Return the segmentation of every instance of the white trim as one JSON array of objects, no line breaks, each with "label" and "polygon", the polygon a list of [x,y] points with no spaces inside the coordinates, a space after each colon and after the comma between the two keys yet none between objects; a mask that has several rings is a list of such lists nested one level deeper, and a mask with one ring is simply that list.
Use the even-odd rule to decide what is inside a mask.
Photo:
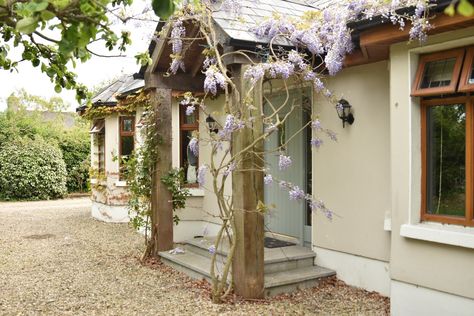
[{"label": "white trim", "polygon": [[419,224],[403,224],[400,229],[400,235],[404,237],[421,240],[457,246],[474,249],[474,228],[434,223],[423,223]]},{"label": "white trim", "polygon": [[98,180],[94,178],[91,178],[90,180],[90,184],[97,184],[98,182]]},{"label": "white trim", "polygon": [[196,197],[203,197],[205,194],[203,189],[197,188],[189,188],[189,192],[191,196]]},{"label": "white trim", "polygon": [[355,255],[314,246],[312,250],[316,253],[315,264],[319,266],[335,270],[338,278],[350,285],[362,288],[371,291],[375,291],[385,296],[390,296],[390,282],[389,263],[387,262]]},{"label": "white trim", "polygon": [[403,282],[392,280],[391,285],[391,315],[397,316],[402,315],[419,315],[442,316],[447,315],[472,316],[474,312],[474,300],[468,298],[447,293]]},{"label": "white trim", "polygon": [[127,181],[119,181],[121,180],[117,181],[116,180],[115,185],[117,187],[128,187]]}]

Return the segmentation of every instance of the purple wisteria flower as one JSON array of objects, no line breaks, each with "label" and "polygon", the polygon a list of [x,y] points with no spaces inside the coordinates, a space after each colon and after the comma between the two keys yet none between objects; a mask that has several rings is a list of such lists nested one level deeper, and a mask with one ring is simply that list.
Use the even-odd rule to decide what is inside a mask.
[{"label": "purple wisteria flower", "polygon": [[223,172],[224,176],[228,176],[230,174],[234,171],[236,167],[236,163],[235,162],[231,162],[227,167],[225,171]]},{"label": "purple wisteria flower", "polygon": [[185,112],[186,116],[189,116],[193,114],[195,110],[195,105],[189,105],[188,107],[187,105]]},{"label": "purple wisteria flower", "polygon": [[231,136],[232,133],[245,127],[245,123],[242,121],[235,118],[232,114],[228,114],[225,121],[223,128],[219,131],[218,135],[223,139],[226,140],[230,140]]},{"label": "purple wisteria flower", "polygon": [[295,67],[292,63],[283,61],[277,61],[279,62],[275,62],[268,64],[264,64],[264,69],[266,66],[269,75],[271,78],[275,78],[280,77],[284,79],[288,79],[290,76],[294,74]]},{"label": "purple wisteria flower", "polygon": [[195,137],[193,137],[189,142],[189,144],[188,145],[191,151],[195,156],[199,156],[199,143],[197,138]]},{"label": "purple wisteria flower", "polygon": [[301,200],[305,199],[306,195],[304,191],[297,186],[295,186],[291,188],[289,192],[289,196],[290,200]]},{"label": "purple wisteria flower", "polygon": [[315,119],[311,124],[311,128],[316,131],[318,131],[322,130],[321,121],[319,119]]},{"label": "purple wisteria flower", "polygon": [[212,246],[209,246],[208,250],[210,254],[215,254],[216,250],[216,247],[214,245],[210,245]]},{"label": "purple wisteria flower", "polygon": [[171,37],[172,50],[173,54],[181,54],[182,52],[183,45],[182,38],[185,34],[185,29],[183,25],[183,22],[180,18],[173,23],[170,37]]},{"label": "purple wisteria flower", "polygon": [[310,143],[312,147],[318,148],[323,144],[323,140],[317,137],[312,139],[311,139]]},{"label": "purple wisteria flower", "polygon": [[226,85],[225,78],[223,74],[220,72],[216,66],[210,66],[206,71],[205,75],[206,77],[204,83],[204,89],[207,94],[209,92],[216,96],[217,92],[217,87],[224,88]]},{"label": "purple wisteria flower", "polygon": [[208,166],[207,165],[203,165],[198,168],[197,182],[201,187],[204,186],[205,182],[205,177],[208,170]]},{"label": "purple wisteria flower", "polygon": [[326,133],[331,140],[336,141],[337,141],[337,135],[334,131],[328,130],[326,130]]},{"label": "purple wisteria flower", "polygon": [[271,185],[273,183],[273,179],[272,175],[268,174],[264,176],[264,184],[267,185]]},{"label": "purple wisteria flower", "polygon": [[292,162],[291,158],[290,156],[286,156],[281,154],[279,157],[279,169],[281,170],[285,170],[291,166]]},{"label": "purple wisteria flower", "polygon": [[182,56],[178,56],[174,58],[173,57],[170,67],[170,71],[172,74],[176,74],[180,68],[184,73],[185,71],[185,65],[181,57]]},{"label": "purple wisteria flower", "polygon": [[265,70],[263,66],[259,64],[259,65],[249,67],[244,73],[244,78],[249,79],[251,79],[251,81],[253,85],[257,83],[259,80],[265,76]]},{"label": "purple wisteria flower", "polygon": [[217,62],[215,57],[211,57],[207,56],[206,57],[203,63],[203,68],[204,70],[210,67],[211,66],[216,64],[216,62]]}]

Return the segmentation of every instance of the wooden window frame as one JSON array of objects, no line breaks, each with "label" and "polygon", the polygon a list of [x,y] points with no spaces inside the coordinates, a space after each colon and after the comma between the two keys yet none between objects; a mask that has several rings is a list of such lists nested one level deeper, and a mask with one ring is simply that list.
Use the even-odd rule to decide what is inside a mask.
[{"label": "wooden window frame", "polygon": [[[184,169],[184,162],[185,153],[182,146],[184,142],[184,132],[189,131],[199,131],[199,107],[196,106],[196,108],[193,114],[195,117],[195,123],[190,124],[186,123],[186,109],[187,105],[179,104],[179,143],[180,159],[180,163],[179,167]],[[200,185],[197,183],[186,183],[184,187],[197,187]],[[198,158],[198,167],[199,165],[199,155]],[[186,174],[183,176],[186,178]]]},{"label": "wooden window frame", "polygon": [[[454,93],[458,85],[461,69],[463,65],[463,59],[465,52],[465,48],[458,48],[456,49],[423,55],[419,58],[419,63],[416,75],[412,89],[412,93],[411,96],[426,96],[444,94]],[[422,82],[425,68],[428,62],[431,62],[452,58],[456,58],[456,60],[451,79],[450,85],[448,86],[429,88],[419,88]]]},{"label": "wooden window frame", "polygon": [[[122,150],[122,137],[127,137],[132,136],[133,138],[133,146],[135,150],[135,129],[136,131],[135,122],[135,116],[119,116],[119,168],[119,180],[121,180],[122,176],[122,168],[121,164]],[[132,119],[132,131],[125,131],[124,128],[124,121],[128,119]]]},{"label": "wooden window frame", "polygon": [[463,66],[459,83],[458,91],[463,92],[467,92],[474,91],[474,83],[469,84],[468,82],[474,62],[474,46],[473,46],[466,48],[466,57],[465,55]]},{"label": "wooden window frame", "polygon": [[[97,156],[98,162],[98,169],[99,175],[102,171],[103,173],[104,175],[106,172],[106,148],[105,133],[98,133],[97,136],[97,142],[98,140],[97,148],[98,152]],[[100,145],[100,137],[103,137],[103,153],[104,154],[101,154]],[[103,155],[103,165],[102,170],[101,169],[101,156]]]},{"label": "wooden window frame", "polygon": [[[421,186],[421,193],[422,197],[421,204],[421,221],[439,222],[445,224],[451,224],[467,226],[474,226],[474,171],[474,152],[473,144],[474,136],[474,97],[468,96],[462,96],[464,97],[443,98],[428,100],[421,100],[421,155],[422,163]],[[465,218],[446,215],[437,215],[427,213],[427,124],[427,111],[430,106],[451,106],[456,104],[464,104],[466,111],[466,137],[465,141],[466,145],[465,162],[466,166],[465,171],[466,184],[465,193]]]}]

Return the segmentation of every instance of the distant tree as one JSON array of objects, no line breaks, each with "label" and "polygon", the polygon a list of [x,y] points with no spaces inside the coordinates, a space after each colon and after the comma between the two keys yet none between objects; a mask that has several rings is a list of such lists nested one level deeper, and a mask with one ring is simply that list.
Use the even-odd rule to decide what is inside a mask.
[{"label": "distant tree", "polygon": [[68,110],[70,104],[64,101],[61,97],[57,96],[53,96],[48,99],[44,97],[31,94],[22,88],[16,92],[13,92],[7,99],[7,108],[11,110],[18,110],[23,109],[41,111],[63,112]]}]

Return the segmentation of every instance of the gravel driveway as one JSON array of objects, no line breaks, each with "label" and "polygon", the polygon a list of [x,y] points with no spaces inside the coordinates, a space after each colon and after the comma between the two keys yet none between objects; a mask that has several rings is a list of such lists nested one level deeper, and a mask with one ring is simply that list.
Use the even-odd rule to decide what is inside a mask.
[{"label": "gravel driveway", "polygon": [[201,282],[192,281],[181,274],[159,264],[148,266],[141,265],[138,260],[143,250],[143,239],[125,224],[106,224],[92,219],[89,214],[90,202],[87,198],[56,201],[34,202],[0,203],[0,315],[7,315],[51,315],[212,315],[219,314],[248,315],[359,314],[387,314],[388,300],[375,294],[349,287],[334,279],[328,281],[316,288],[298,292],[292,295],[254,302],[235,300],[226,304],[215,305],[210,302],[205,285]]}]

